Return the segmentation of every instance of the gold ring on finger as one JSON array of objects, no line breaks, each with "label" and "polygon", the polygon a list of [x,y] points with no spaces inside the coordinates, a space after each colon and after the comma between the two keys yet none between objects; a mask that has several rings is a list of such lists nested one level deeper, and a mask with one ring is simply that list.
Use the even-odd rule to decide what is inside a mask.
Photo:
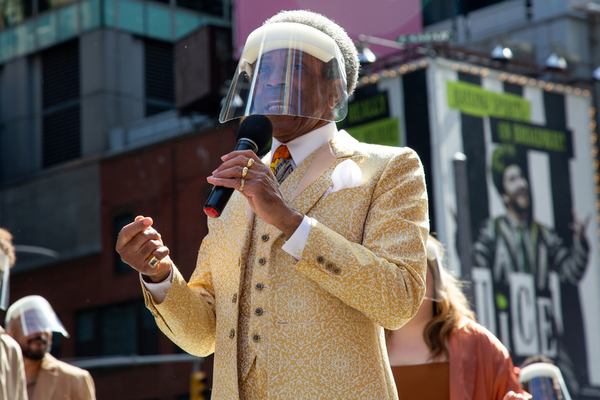
[{"label": "gold ring on finger", "polygon": [[249,167],[244,167],[242,171],[242,173],[241,178],[244,179],[245,179],[245,178],[247,174],[249,169],[247,168]]},{"label": "gold ring on finger", "polygon": [[242,191],[244,190],[245,180],[243,177],[241,180],[241,184],[239,190]]},{"label": "gold ring on finger", "polygon": [[247,168],[249,169],[255,162],[256,161],[252,158],[250,158],[248,159]]},{"label": "gold ring on finger", "polygon": [[158,265],[160,261],[152,254],[149,254],[151,255],[147,258],[148,262],[147,260],[148,265],[152,268],[154,268]]}]

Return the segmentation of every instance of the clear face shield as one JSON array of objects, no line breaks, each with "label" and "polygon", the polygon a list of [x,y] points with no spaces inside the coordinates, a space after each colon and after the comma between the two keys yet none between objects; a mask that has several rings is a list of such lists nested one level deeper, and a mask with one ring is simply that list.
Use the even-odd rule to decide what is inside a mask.
[{"label": "clear face shield", "polygon": [[10,267],[9,257],[0,250],[0,309],[5,310],[8,308],[9,297]]},{"label": "clear face shield", "polygon": [[433,276],[434,285],[433,296],[431,297],[427,297],[425,298],[436,302],[444,301],[443,300],[441,293],[445,292],[446,283],[444,277],[443,267],[437,245],[433,241],[429,240],[427,244],[427,258],[428,266]]},{"label": "clear face shield", "polygon": [[32,295],[23,298],[14,303],[7,311],[5,322],[5,326],[8,326],[9,322],[16,318],[20,318],[22,332],[25,337],[36,333],[45,332],[57,332],[68,338],[69,335],[57,316],[53,309],[46,299],[40,296]]},{"label": "clear face shield", "polygon": [[300,116],[336,122],[344,119],[347,113],[347,84],[344,59],[335,41],[324,33],[314,28],[298,23],[283,22],[262,26],[251,33],[247,40],[219,118],[222,123],[230,120],[255,114]]},{"label": "clear face shield", "polygon": [[531,394],[533,400],[571,400],[570,396],[559,368],[557,366],[547,363],[533,363],[522,368],[519,374],[519,380],[524,390]]}]

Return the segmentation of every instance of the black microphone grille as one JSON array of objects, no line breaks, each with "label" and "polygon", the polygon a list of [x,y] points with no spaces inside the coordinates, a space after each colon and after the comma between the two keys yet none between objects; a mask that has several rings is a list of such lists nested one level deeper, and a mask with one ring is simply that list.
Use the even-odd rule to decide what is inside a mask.
[{"label": "black microphone grille", "polygon": [[250,115],[243,120],[238,130],[236,140],[238,141],[243,138],[249,139],[256,143],[258,148],[259,153],[271,140],[273,128],[271,121],[265,115]]}]

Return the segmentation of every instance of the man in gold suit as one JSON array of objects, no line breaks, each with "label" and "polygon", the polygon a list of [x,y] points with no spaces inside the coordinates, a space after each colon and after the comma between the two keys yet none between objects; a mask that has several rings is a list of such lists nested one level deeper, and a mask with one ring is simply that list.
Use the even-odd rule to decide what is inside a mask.
[{"label": "man in gold suit", "polygon": [[360,143],[343,131],[338,131],[335,122],[347,116],[347,99],[356,86],[359,65],[356,48],[344,30],[326,17],[309,11],[285,11],[274,16],[249,35],[220,118],[221,122],[257,114],[266,115],[273,125],[272,151],[261,161],[252,151],[233,151],[222,157],[223,162],[207,179],[211,184],[236,189],[220,218],[209,218],[209,232],[200,246],[196,269],[186,284],[149,218],[140,216],[121,231],[116,247],[123,260],[141,273],[142,286],[147,305],[162,331],[185,351],[201,357],[215,352],[213,399],[396,399],[397,394],[386,353],[383,329],[399,329],[417,312],[425,292],[428,205],[422,164],[414,151],[404,148],[378,146]]}]

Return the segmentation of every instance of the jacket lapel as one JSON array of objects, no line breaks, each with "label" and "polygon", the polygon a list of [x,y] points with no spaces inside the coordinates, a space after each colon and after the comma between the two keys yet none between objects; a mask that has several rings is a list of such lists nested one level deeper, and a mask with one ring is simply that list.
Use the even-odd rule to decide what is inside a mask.
[{"label": "jacket lapel", "polygon": [[332,140],[323,146],[307,159],[303,164],[307,164],[305,170],[299,183],[293,186],[295,189],[290,197],[293,205],[299,212],[306,214],[332,185],[331,176],[336,166],[354,154],[357,141],[344,131],[339,131]]},{"label": "jacket lapel", "polygon": [[[322,196],[332,184],[331,176],[336,166],[347,158],[354,154],[358,141],[352,137],[345,131],[341,130],[327,143],[307,157],[288,177],[281,185],[280,189],[286,198],[292,200],[292,204],[299,212],[306,214]],[[251,236],[254,214],[244,197],[236,193],[243,201],[247,218],[248,226],[239,228],[248,233],[244,242],[246,251],[241,253],[243,259],[247,253],[249,241]],[[262,160],[266,165],[270,157],[270,152]]]},{"label": "jacket lapel", "polygon": [[300,193],[301,193],[324,173],[337,159],[329,142],[320,148],[294,192],[291,198],[292,201],[296,199]]},{"label": "jacket lapel", "polygon": [[33,397],[31,400],[48,400],[52,398],[58,381],[58,372],[55,359],[52,355],[46,354],[44,358],[39,372]]}]

